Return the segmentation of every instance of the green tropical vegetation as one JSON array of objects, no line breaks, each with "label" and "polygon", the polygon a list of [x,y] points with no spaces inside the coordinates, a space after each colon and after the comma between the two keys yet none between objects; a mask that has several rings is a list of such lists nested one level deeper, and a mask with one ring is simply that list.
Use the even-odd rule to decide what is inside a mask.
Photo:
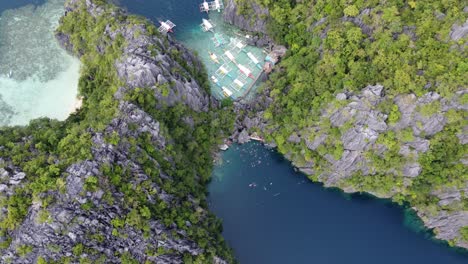
[{"label": "green tropical vegetation", "polygon": [[[113,131],[108,132],[104,129],[119,115],[118,102],[114,97],[116,90],[126,84],[116,75],[115,62],[121,58],[123,49],[128,44],[120,33],[113,39],[104,33],[108,27],[114,30],[123,27],[131,28],[135,25],[143,25],[147,32],[139,32],[152,37],[163,38],[152,24],[143,18],[128,16],[116,11],[115,7],[102,1],[92,1],[96,4],[106,5],[101,16],[94,16],[84,10],[84,5],[80,1],[80,11],[70,12],[62,18],[57,33],[69,36],[71,46],[67,47],[80,57],[82,64],[78,93],[83,97],[83,107],[63,122],[43,118],[31,121],[28,126],[0,128],[0,169],[11,164],[26,173],[26,177],[11,196],[0,196],[0,207],[6,207],[8,212],[0,217],[0,236],[5,238],[0,245],[2,250],[9,246],[12,232],[23,222],[32,204],[39,204],[41,208],[36,221],[42,223],[49,221],[48,206],[56,202],[56,192],[66,193],[65,181],[66,177],[65,170],[72,164],[86,160],[92,160],[93,135],[103,132],[107,143],[114,145],[129,145],[131,150],[130,156],[143,170],[150,179],[135,184],[131,170],[111,162],[103,164],[99,175],[87,177],[83,190],[93,192],[99,189],[104,191],[103,200],[109,205],[118,202],[115,193],[123,194],[123,210],[127,213],[112,221],[114,236],[125,236],[124,227],[132,227],[149,237],[149,221],[158,220],[168,227],[174,224],[203,249],[203,253],[196,256],[188,254],[183,255],[185,263],[208,263],[215,255],[234,263],[231,251],[226,245],[221,235],[221,223],[215,216],[207,211],[206,185],[210,179],[214,149],[233,126],[234,117],[229,104],[223,104],[223,109],[211,106],[208,112],[197,112],[182,103],[157,109],[160,104],[152,89],[144,87],[129,91],[125,96],[125,101],[133,103],[160,122],[160,131],[168,143],[165,149],[158,148],[148,133],[141,133],[138,138],[120,136]],[[73,248],[73,256],[61,259],[57,263],[92,263],[91,258],[104,264],[105,256],[99,256],[97,252],[78,242]],[[169,47],[173,59],[180,62],[180,68],[173,68],[190,79],[190,73],[205,90],[209,91],[207,78],[204,70],[197,69],[180,58],[176,47]],[[153,184],[160,186],[163,191],[177,198],[167,202],[160,200],[150,202],[147,194],[158,197]],[[122,263],[137,263],[129,253],[119,255]],[[25,245],[17,248],[18,254],[26,255],[32,250],[31,246]],[[80,207],[84,210],[92,210],[96,205],[89,201]],[[104,242],[98,234],[88,234],[89,239]],[[174,254],[161,247],[154,254]],[[39,258],[38,263],[54,263],[51,259]],[[193,121],[191,126],[182,120],[189,116]],[[179,234],[173,233],[174,238],[179,238]],[[101,52],[96,47],[105,48]],[[157,87],[162,90],[169,87]],[[159,52],[154,46],[154,53]]]},{"label": "green tropical vegetation", "polygon": [[[456,40],[451,39],[450,34],[453,24],[463,24],[468,18],[468,13],[463,11],[467,2],[456,0],[438,1],[434,0],[416,1],[309,0],[301,1],[279,0],[254,0],[261,6],[268,8],[270,15],[267,20],[268,35],[277,43],[287,46],[289,50],[287,56],[279,65],[279,69],[273,74],[263,88],[274,101],[265,112],[264,117],[271,124],[265,138],[276,143],[280,152],[287,155],[297,164],[314,164],[315,175],[309,175],[314,180],[329,167],[323,157],[328,153],[337,160],[343,151],[340,137],[351,127],[346,124],[340,127],[333,127],[321,114],[324,109],[337,109],[347,103],[335,99],[336,94],[342,92],[357,94],[368,85],[380,84],[384,86],[385,99],[377,109],[388,116],[386,122],[390,127],[400,120],[401,114],[394,100],[397,95],[413,94],[419,97],[429,92],[435,92],[448,99],[453,98],[456,92],[468,88],[467,37]],[[359,191],[364,191],[392,197],[395,201],[412,205],[435,214],[442,210],[468,210],[467,204],[453,208],[442,208],[433,192],[448,187],[464,188],[468,181],[468,169],[460,160],[468,155],[467,145],[461,145],[458,136],[467,124],[467,111],[451,109],[445,115],[449,122],[442,131],[433,136],[421,135],[430,141],[430,150],[416,158],[421,165],[421,174],[414,179],[404,179],[401,175],[385,174],[391,168],[401,168],[406,159],[399,152],[402,142],[410,142],[414,137],[412,130],[390,130],[380,135],[377,142],[386,146],[387,150],[384,156],[372,152],[362,153],[371,161],[376,174],[366,178],[359,173],[341,183],[341,187],[350,186]],[[318,127],[322,134],[329,135],[325,143],[314,151],[308,149],[303,139],[299,144],[287,140],[290,135],[299,131],[311,141],[321,135],[310,127]],[[441,112],[440,100],[415,109],[425,118]],[[245,0],[235,0],[240,7],[238,13],[248,16],[252,11],[251,3]],[[466,104],[466,94],[459,98],[459,103]]]}]

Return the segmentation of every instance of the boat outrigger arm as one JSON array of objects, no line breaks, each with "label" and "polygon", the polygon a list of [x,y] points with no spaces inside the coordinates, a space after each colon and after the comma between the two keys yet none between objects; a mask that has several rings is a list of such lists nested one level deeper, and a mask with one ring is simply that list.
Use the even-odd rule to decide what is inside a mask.
[{"label": "boat outrigger arm", "polygon": [[254,77],[251,72],[248,68],[240,64],[236,64],[239,69],[241,72],[242,73],[252,79],[254,79]]},{"label": "boat outrigger arm", "polygon": [[225,53],[224,53],[228,59],[234,62],[235,62],[235,58],[231,52],[229,51],[225,51]]},{"label": "boat outrigger arm", "polygon": [[200,5],[200,12],[204,12],[209,13],[210,9],[210,6],[208,2],[206,2],[206,0],[201,4]]},{"label": "boat outrigger arm", "polygon": [[214,3],[214,7],[213,9],[217,10],[219,13],[222,8],[223,8],[223,4],[219,1],[221,0],[216,0],[212,3]]},{"label": "boat outrigger arm", "polygon": [[159,32],[164,33],[173,32],[173,29],[176,25],[172,22],[169,20],[164,21],[159,21],[161,25],[158,29]]},{"label": "boat outrigger arm", "polygon": [[201,26],[203,30],[203,31],[207,32],[205,31],[213,31],[213,30],[215,26],[211,21],[206,19],[202,19],[202,23]]}]

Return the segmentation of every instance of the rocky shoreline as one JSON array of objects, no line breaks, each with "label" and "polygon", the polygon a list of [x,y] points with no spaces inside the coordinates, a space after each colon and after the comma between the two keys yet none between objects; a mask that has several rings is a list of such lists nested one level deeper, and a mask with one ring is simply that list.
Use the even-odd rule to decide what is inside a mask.
[{"label": "rocky shoreline", "polygon": [[[8,263],[185,263],[189,260],[222,264],[228,262],[219,253],[232,259],[221,238],[215,234],[218,222],[207,210],[204,196],[199,197],[170,192],[182,184],[176,181],[182,168],[176,160],[183,158],[184,153],[178,153],[176,145],[180,144],[181,136],[176,138],[172,134],[167,121],[146,110],[147,104],[158,102],[153,108],[170,115],[171,106],[183,111],[177,122],[185,122],[183,128],[189,131],[203,128],[204,123],[213,122],[207,115],[218,108],[218,103],[189,71],[202,68],[201,63],[193,54],[169,37],[158,35],[148,23],[128,16],[121,9],[93,0],[72,0],[67,2],[64,20],[74,19],[67,31],[57,31],[57,38],[63,47],[78,56],[87,56],[87,51],[76,46],[94,40],[88,39],[77,40],[77,25],[86,23],[97,30],[99,22],[104,30],[97,38],[102,45],[94,47],[102,56],[111,44],[124,43],[116,48],[123,53],[110,63],[115,70],[119,85],[109,100],[111,104],[99,111],[115,111],[111,120],[98,128],[77,129],[87,137],[80,139],[90,144],[81,150],[85,156],[66,166],[57,178],[58,190],[51,188],[45,193],[40,193],[30,204],[24,203],[20,206],[28,206],[24,220],[15,220],[14,229],[0,232],[0,262]],[[10,200],[27,190],[35,179],[20,166],[16,166],[11,156],[0,157],[0,194],[2,199]],[[67,125],[84,118],[90,109],[89,98],[85,93],[81,108]],[[93,81],[98,78],[96,74],[88,76],[92,63],[85,63],[82,80]],[[2,204],[2,224],[14,213],[12,207]],[[195,173],[190,189],[205,184],[200,178],[205,176]],[[28,145],[33,136],[20,139],[19,146]],[[59,166],[64,162],[54,155],[48,159]],[[184,221],[174,220],[168,221],[176,211]],[[30,150],[33,155],[42,155],[33,145]],[[62,145],[79,145],[72,140]],[[110,87],[92,87],[96,89],[113,89]],[[139,96],[139,92],[147,92],[146,97]],[[204,143],[197,139],[191,144]],[[5,150],[5,146],[0,146],[0,153]]]},{"label": "rocky shoreline", "polygon": [[[70,0],[67,5],[65,16],[88,17],[90,26],[103,26],[103,37],[95,48],[99,55],[112,48],[111,43],[126,43],[116,48],[123,54],[111,63],[120,82],[106,88],[115,90],[102,109],[115,111],[110,121],[100,125],[99,129],[88,127],[73,127],[69,132],[74,130],[85,131],[80,140],[86,141],[86,148],[74,150],[84,157],[67,165],[54,179],[53,186],[59,186],[44,193],[30,195],[24,219],[11,230],[1,233],[0,237],[2,262],[21,263],[35,263],[41,261],[81,261],[117,263],[130,259],[140,263],[185,263],[187,258],[202,263],[227,263],[229,255],[220,256],[221,239],[203,224],[218,225],[207,210],[202,197],[180,197],[178,192],[169,192],[167,186],[179,185],[176,178],[189,173],[176,161],[187,154],[175,151],[179,139],[170,133],[171,120],[155,115],[152,109],[169,115],[179,115],[177,121],[192,134],[199,134],[205,129],[199,124],[212,123],[206,116],[221,106],[198,81],[190,70],[203,68],[196,57],[171,38],[152,34],[149,25],[129,17],[120,9],[112,9],[112,15],[119,18],[117,24],[111,26],[101,17],[109,11],[96,0]],[[338,187],[347,193],[365,191],[382,198],[392,198],[420,175],[422,169],[416,158],[430,150],[430,144],[424,135],[435,135],[444,129],[449,121],[444,114],[454,109],[468,111],[468,106],[459,103],[458,98],[466,94],[468,90],[461,90],[452,98],[446,98],[432,91],[422,95],[402,94],[393,98],[402,113],[398,122],[390,122],[388,114],[376,107],[387,99],[383,85],[376,84],[365,87],[359,92],[344,92],[337,94],[334,102],[320,114],[319,120],[329,122],[331,127],[349,127],[341,137],[344,152],[338,156],[323,154],[321,167],[304,159],[301,153],[283,153],[294,165],[313,180],[322,182],[328,187]],[[454,246],[468,248],[468,242],[458,240],[461,227],[468,226],[468,212],[445,209],[463,202],[468,189],[456,187],[433,191],[439,202],[435,213],[429,208],[413,208],[428,228],[434,229],[436,238],[452,242]],[[362,190],[347,181],[358,173],[371,178],[376,168],[363,153],[373,152],[383,154],[388,151],[388,147],[378,141],[379,135],[392,131],[399,132],[405,129],[415,131],[413,136],[401,144],[399,154],[406,158],[399,168],[389,168],[386,173],[394,175],[402,183],[387,190]],[[264,118],[265,110],[275,102],[265,87],[252,102],[234,102],[235,126],[229,140],[240,143],[247,143],[252,135],[265,136],[275,131],[274,123]],[[261,46],[275,46],[266,33],[268,10],[254,4],[253,11],[261,18],[255,23],[238,14],[234,0],[228,0],[224,16],[227,21],[245,30],[256,32],[250,44]],[[0,157],[0,189],[3,199],[10,199],[34,180],[9,157]],[[330,136],[327,130],[314,123],[307,128],[290,134],[286,141],[296,147],[315,151],[324,147]],[[78,41],[66,32],[57,32],[57,38],[65,48],[79,57],[86,54],[76,47],[86,41]],[[148,216],[147,206],[157,208],[171,216],[183,209],[190,210],[191,215],[168,222],[158,216]],[[38,155],[43,144],[31,144],[31,137],[21,137],[18,146],[27,146],[29,151]],[[423,115],[417,109],[436,103],[440,108],[440,113]],[[61,161],[56,155],[42,157],[50,164],[48,168],[54,173]],[[90,110],[85,95],[82,108],[73,118],[78,121],[87,118],[83,113]],[[200,173],[195,173],[195,177],[189,179],[189,186],[202,182]],[[458,134],[461,144],[468,144],[467,131]],[[174,113],[167,111],[168,107],[179,107],[189,110]],[[1,211],[5,216],[12,210],[12,206],[2,206]],[[147,205],[142,206],[133,196],[143,196]],[[125,179],[109,177],[114,173],[129,177]],[[74,138],[60,145],[77,145]],[[110,182],[125,182],[119,189]],[[266,141],[267,146],[276,147],[275,141]],[[190,138],[180,144],[191,143],[198,140]],[[197,242],[193,237],[201,234],[204,238]],[[91,82],[95,81],[90,74],[84,81]],[[207,234],[211,234],[213,240],[206,241]],[[169,212],[164,211],[168,206],[175,210]],[[184,134],[176,129],[174,134]],[[468,164],[466,159],[459,161]],[[207,250],[207,245],[214,247]]]},{"label": "rocky shoreline", "polygon": [[[403,94],[396,96],[393,100],[402,114],[397,123],[390,122],[388,115],[379,111],[377,106],[388,98],[382,85],[377,85],[365,87],[360,93],[340,93],[336,95],[335,104],[321,112],[321,121],[329,120],[332,127],[340,128],[345,126],[350,128],[341,136],[344,151],[338,158],[328,154],[322,156],[323,164],[320,164],[321,170],[317,171],[317,164],[305,161],[299,153],[282,153],[297,168],[313,180],[324,183],[325,187],[337,187],[348,193],[352,193],[365,191],[379,198],[391,198],[400,193],[420,175],[422,169],[417,157],[427,152],[430,147],[430,141],[425,138],[441,132],[448,124],[446,114],[450,111],[468,111],[468,106],[458,102],[459,98],[468,93],[468,89],[461,89],[451,98],[445,98],[437,93],[431,92],[418,96],[411,94]],[[468,226],[468,211],[454,211],[446,208],[455,207],[462,202],[468,190],[468,182],[465,188],[450,188],[434,191],[434,195],[439,199],[437,213],[429,208],[412,207],[428,229],[433,230],[435,238],[446,241],[452,246],[468,249],[468,241],[459,238],[461,228]],[[366,158],[365,153],[377,153],[383,157],[389,149],[377,140],[381,134],[394,133],[402,133],[402,131],[414,131],[409,139],[401,145],[399,153],[406,161],[398,168],[388,168],[387,174],[397,176],[403,187],[396,185],[389,190],[361,190],[346,182],[358,173],[370,178],[375,172],[372,162]],[[242,144],[249,141],[252,134],[265,136],[274,133],[275,127],[264,118],[265,111],[273,102],[267,86],[255,99],[247,103],[235,103],[235,109],[239,116],[235,124],[235,129],[229,140]],[[327,142],[327,131],[321,132],[320,124],[311,124],[308,129],[292,133],[287,140],[289,144],[315,151]],[[248,31],[266,33],[266,21],[261,19],[256,23],[250,23],[250,19],[237,13],[239,8],[234,1],[229,0],[224,15],[226,21]],[[265,18],[269,11],[253,2],[250,7],[242,7],[255,14],[251,17]],[[441,109],[437,114],[423,115],[418,110],[430,105],[437,105]],[[461,144],[468,144],[467,135],[468,127],[464,127],[464,132],[458,135]],[[268,141],[264,143],[271,147],[276,147],[275,141]],[[268,45],[269,41],[261,41],[253,44]],[[460,26],[454,26],[455,32],[461,32]],[[459,161],[466,166],[468,162],[466,158]],[[313,142],[308,139],[315,134]],[[335,105],[342,106],[337,109]]]}]

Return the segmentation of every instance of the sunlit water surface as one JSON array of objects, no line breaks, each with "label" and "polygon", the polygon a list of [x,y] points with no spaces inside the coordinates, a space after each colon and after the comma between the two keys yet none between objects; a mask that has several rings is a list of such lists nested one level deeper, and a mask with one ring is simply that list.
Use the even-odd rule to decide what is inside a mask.
[{"label": "sunlit water surface", "polygon": [[33,1],[17,0],[13,1],[0,1],[0,126],[9,125],[25,125],[32,119],[40,117],[48,117],[63,120],[75,109],[80,63],[78,59],[73,57],[60,47],[54,36],[54,31],[58,25],[59,19],[64,13],[64,0]]}]

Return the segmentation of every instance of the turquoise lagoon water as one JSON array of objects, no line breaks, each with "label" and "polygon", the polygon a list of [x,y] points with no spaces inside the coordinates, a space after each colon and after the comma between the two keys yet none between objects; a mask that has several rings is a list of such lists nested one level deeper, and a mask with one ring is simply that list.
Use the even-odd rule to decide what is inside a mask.
[{"label": "turquoise lagoon water", "polygon": [[[291,165],[276,152],[265,148],[261,144],[253,143],[232,147],[222,155],[222,163],[216,166],[213,173],[213,179],[209,187],[211,210],[223,220],[223,235],[233,249],[240,263],[251,264],[339,264],[343,263],[354,264],[455,264],[468,263],[468,255],[450,248],[444,244],[432,241],[432,234],[423,228],[420,222],[412,212],[386,201],[361,195],[346,195],[337,190],[325,189],[321,185],[312,183],[303,175],[294,171]],[[207,55],[207,49],[212,49],[210,36],[200,30],[199,25],[206,14],[200,13],[198,7],[202,0],[183,0],[175,1],[153,0],[120,0],[119,3],[131,12],[145,16],[154,21],[169,19],[176,24],[175,33],[176,38],[197,52],[206,64],[209,71],[213,72],[215,68]],[[209,16],[220,27],[220,16],[216,13]],[[229,32],[233,27],[223,27],[224,33]]]},{"label": "turquoise lagoon water", "polygon": [[64,11],[63,5],[65,0],[29,1],[23,0],[0,1],[0,126],[7,125],[26,125],[31,119],[45,116],[62,120],[66,118],[75,108],[80,65],[79,60],[71,56],[58,45],[53,33],[58,24],[58,20]]},{"label": "turquoise lagoon water", "polygon": [[468,255],[431,240],[431,234],[423,228],[418,220],[411,211],[405,210],[388,201],[361,195],[347,195],[335,189],[325,189],[319,184],[312,183],[303,175],[294,171],[290,163],[273,150],[269,150],[257,143],[251,143],[241,146],[235,145],[223,154],[221,163],[214,168],[213,180],[209,187],[211,210],[223,220],[223,234],[228,243],[232,246],[240,263],[249,264],[308,264],[343,264],[375,264],[455,264],[468,263]]},{"label": "turquoise lagoon water", "polygon": [[[176,38],[183,43],[189,48],[197,52],[206,67],[211,83],[212,94],[219,99],[230,97],[234,99],[244,96],[248,91],[261,71],[266,53],[261,49],[253,46],[245,45],[245,35],[239,33],[239,30],[227,24],[223,23],[221,13],[216,12],[210,12],[209,15],[200,12],[199,7],[201,1],[191,0],[169,1],[120,0],[116,2],[125,7],[132,13],[143,15],[155,22],[169,20],[176,24],[174,31]],[[203,18],[208,19],[215,25],[214,32],[204,32],[200,26]],[[251,73],[250,77],[240,71],[239,64],[248,69]],[[216,54],[216,60],[211,59],[210,53]],[[227,52],[235,58],[233,62],[225,52]],[[223,92],[223,87],[229,90],[227,93]],[[250,57],[256,58],[256,64]]]},{"label": "turquoise lagoon water", "polygon": [[[468,256],[431,240],[430,233],[421,228],[419,221],[409,212],[384,200],[380,200],[358,195],[349,195],[311,183],[302,175],[294,171],[289,163],[275,152],[255,143],[232,147],[222,155],[222,164],[216,166],[213,175],[213,180],[209,187],[211,209],[223,220],[224,226],[223,234],[241,263],[270,264],[282,263],[293,264],[310,263],[325,264],[346,263],[355,264],[372,263],[449,264],[468,263]],[[79,64],[57,47],[52,40],[31,32],[36,27],[40,28],[37,32],[50,33],[58,15],[64,0],[16,0],[0,2],[0,95],[8,100],[0,99],[0,124],[5,124],[5,116],[10,116],[8,123],[25,123],[29,118],[47,114],[64,118],[67,114],[60,98],[74,99],[76,92],[75,86]],[[214,68],[206,50],[210,48],[210,38],[198,28],[202,18],[206,17],[198,11],[199,0],[164,1],[160,0],[121,0],[120,4],[127,7],[132,12],[146,16],[155,21],[159,19],[171,19],[176,25],[176,37],[201,55],[209,70]],[[16,34],[20,39],[14,42],[16,46],[9,44],[6,39],[14,40]],[[54,104],[41,106],[39,98]],[[39,44],[46,49],[35,49],[31,43]],[[13,68],[10,78],[5,75]],[[13,63],[17,59],[12,54],[19,56],[18,63]],[[21,50],[29,55],[23,57]],[[45,62],[49,58],[51,66]],[[255,182],[255,187],[248,187]]]}]

